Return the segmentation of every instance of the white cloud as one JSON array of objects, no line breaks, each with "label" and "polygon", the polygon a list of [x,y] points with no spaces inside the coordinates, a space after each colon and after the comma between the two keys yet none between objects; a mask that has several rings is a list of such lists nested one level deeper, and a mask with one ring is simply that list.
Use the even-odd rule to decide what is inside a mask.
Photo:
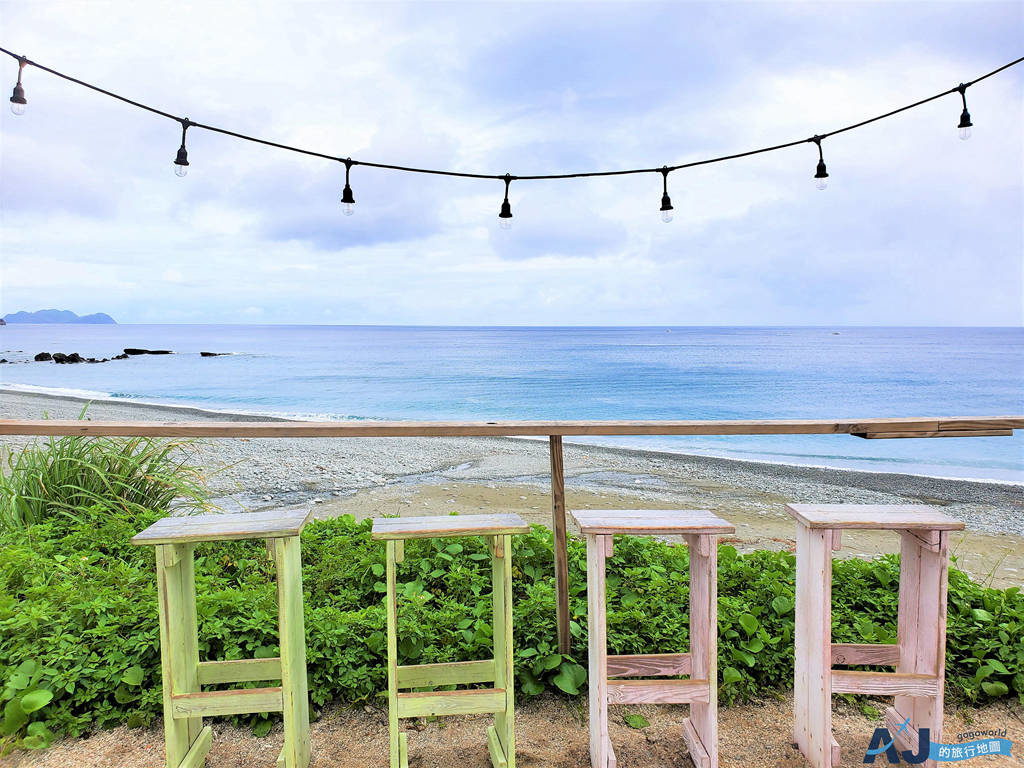
[{"label": "white cloud", "polygon": [[[1019,324],[1022,320],[1024,74],[1012,70],[968,91],[976,138],[956,141],[956,96],[824,143],[832,184],[824,194],[812,189],[813,146],[672,173],[668,182],[677,217],[668,227],[658,221],[658,175],[512,183],[513,230],[496,229],[501,182],[441,178],[354,167],[357,216],[343,219],[338,206],[345,167],[191,129],[188,138],[190,175],[178,180],[170,170],[181,129],[31,69],[26,74],[27,114],[0,118],[0,216],[4,312],[50,304],[110,313],[122,321],[522,324]],[[680,162],[810,135],[936,92],[1010,59],[1023,27],[1016,5],[987,5],[968,16],[941,4],[839,4],[806,27],[805,10],[783,5],[731,6],[500,5],[148,4],[127,15],[120,4],[40,3],[2,6],[7,43],[46,64],[191,118],[322,151],[393,163],[489,172],[572,171]]]}]

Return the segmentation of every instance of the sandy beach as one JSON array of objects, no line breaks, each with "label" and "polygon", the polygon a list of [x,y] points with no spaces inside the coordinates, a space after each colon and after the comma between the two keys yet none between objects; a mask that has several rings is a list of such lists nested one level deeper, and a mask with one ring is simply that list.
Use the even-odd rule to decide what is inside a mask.
[{"label": "sandy beach", "polygon": [[[785,503],[923,503],[935,505],[966,523],[966,531],[953,537],[956,566],[995,586],[1006,587],[1024,583],[1024,488],[1014,485],[781,465],[565,443],[567,508],[700,508],[712,510],[737,525],[734,545],[742,550],[792,548],[794,524],[783,508]],[[550,525],[550,484],[547,441],[510,438],[427,438],[261,439],[222,439],[197,442],[195,462],[204,467],[217,505],[227,512],[312,505],[318,518],[350,513],[358,518],[388,514],[410,515],[512,511],[533,522]],[[92,401],[86,415],[96,420],[253,420],[253,416],[129,402]],[[0,412],[3,418],[77,418],[88,400],[4,390]],[[897,536],[867,532],[847,534],[839,556],[869,556],[898,549]],[[13,448],[32,438],[3,438],[3,445]]]}]

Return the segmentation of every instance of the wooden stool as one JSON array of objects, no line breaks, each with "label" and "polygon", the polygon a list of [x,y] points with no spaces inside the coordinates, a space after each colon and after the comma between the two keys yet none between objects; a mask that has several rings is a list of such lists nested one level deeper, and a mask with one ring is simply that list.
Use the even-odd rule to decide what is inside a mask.
[{"label": "wooden stool", "polygon": [[[202,717],[283,711],[285,742],[277,761],[278,768],[306,768],[310,758],[310,745],[299,533],[311,517],[309,511],[275,511],[243,514],[220,514],[163,518],[131,539],[132,545],[155,545],[158,589],[166,761],[166,768],[200,768],[212,743],[212,728],[202,725]],[[268,555],[276,564],[279,619],[280,654],[279,658],[199,662],[194,570],[194,548],[198,542],[265,538]],[[203,685],[280,679],[281,686],[201,692]]]},{"label": "wooden stool", "polygon": [[[918,728],[930,728],[930,741],[941,742],[943,707],[948,553],[948,531],[963,529],[965,524],[930,507],[910,505],[792,505],[786,509],[797,521],[796,556],[795,701],[794,741],[814,768],[829,768],[840,763],[839,747],[831,733],[831,694],[840,693],[895,696],[894,706],[885,710],[885,723],[900,749],[918,751]],[[832,552],[841,549],[841,532],[843,528],[895,530],[902,536],[898,616],[898,639],[895,645],[831,644]],[[833,670],[833,665],[896,666],[896,672]],[[909,717],[912,728],[900,728]]]},{"label": "wooden stool", "polygon": [[[437,715],[495,713],[495,723],[487,728],[487,743],[494,768],[515,768],[511,535],[529,533],[530,527],[516,514],[496,514],[431,517],[385,518],[373,520],[371,538],[386,541],[388,688],[390,753],[390,768],[408,768],[407,734],[399,731],[398,719]],[[459,536],[487,536],[491,550],[493,589],[493,658],[479,661],[403,666],[397,666],[397,617],[396,566],[404,560],[404,539],[452,537]],[[421,688],[491,682],[494,687],[481,689],[398,693],[399,689]]]},{"label": "wooden stool", "polygon": [[[706,511],[680,510],[591,510],[570,512],[587,540],[590,722],[591,768],[616,768],[616,759],[608,734],[608,704],[672,703],[690,704],[690,715],[683,725],[683,737],[696,768],[718,768],[717,691],[717,535],[735,532],[734,526]],[[690,653],[607,656],[606,632],[606,559],[612,557],[614,534],[684,536],[690,549]],[[623,679],[619,678],[689,675],[689,680]]]}]

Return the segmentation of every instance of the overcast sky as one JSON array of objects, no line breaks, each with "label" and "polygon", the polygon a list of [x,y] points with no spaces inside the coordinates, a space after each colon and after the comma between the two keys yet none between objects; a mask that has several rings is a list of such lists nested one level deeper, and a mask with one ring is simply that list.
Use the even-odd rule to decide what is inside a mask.
[{"label": "overcast sky", "polygon": [[[172,173],[181,127],[29,68],[23,79],[29,106],[21,118],[0,109],[1,312],[52,307],[113,314],[120,322],[231,322],[401,324],[770,325],[797,324],[1020,325],[1024,319],[1024,68],[1023,64],[967,91],[975,135],[965,143],[956,136],[961,105],[956,95],[824,142],[830,188],[814,189],[814,145],[674,173],[668,178],[676,220],[660,222],[660,175],[512,183],[513,229],[497,227],[503,183],[352,168],[356,215],[341,215],[344,165],[189,130],[190,173],[183,180]],[[558,173],[678,163],[811,136],[939,92],[1024,55],[1024,3],[602,3],[438,4],[37,2],[0,2],[0,45],[64,72],[191,119],[355,159],[487,173]],[[0,83],[12,88],[18,66],[0,56]]]}]

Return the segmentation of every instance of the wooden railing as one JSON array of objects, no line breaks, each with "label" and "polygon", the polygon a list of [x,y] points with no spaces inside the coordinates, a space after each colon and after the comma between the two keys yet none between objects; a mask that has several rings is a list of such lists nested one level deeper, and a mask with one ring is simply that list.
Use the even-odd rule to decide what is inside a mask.
[{"label": "wooden railing", "polygon": [[558,641],[560,652],[569,653],[571,641],[569,629],[567,536],[562,441],[564,436],[629,435],[736,435],[815,434],[851,435],[868,439],[1010,436],[1015,429],[1024,429],[1024,416],[1001,417],[921,418],[877,418],[844,420],[608,421],[368,421],[322,422],[284,421],[111,422],[86,420],[0,420],[0,435],[57,436],[126,436],[235,438],[463,437],[470,436],[549,436],[557,608]]}]

